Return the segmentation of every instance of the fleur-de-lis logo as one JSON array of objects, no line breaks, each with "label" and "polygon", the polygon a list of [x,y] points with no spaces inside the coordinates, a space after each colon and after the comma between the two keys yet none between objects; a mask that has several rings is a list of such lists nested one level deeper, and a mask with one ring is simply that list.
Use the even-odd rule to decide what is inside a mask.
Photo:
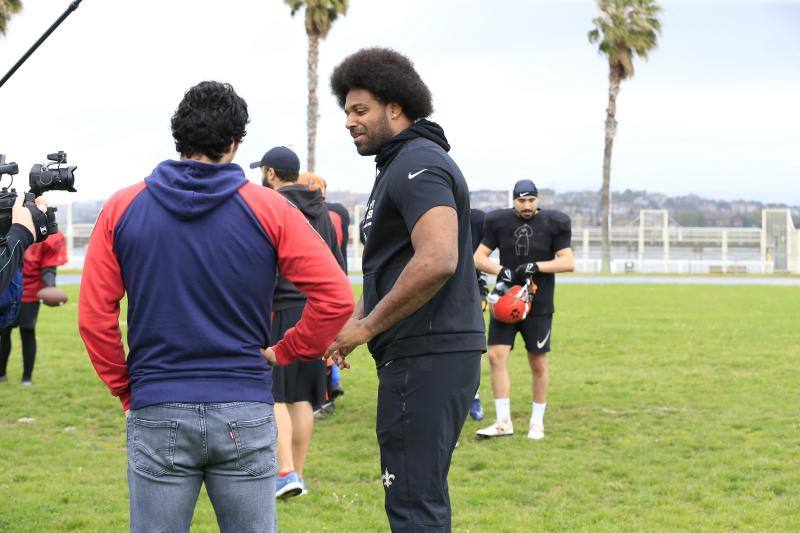
[{"label": "fleur-de-lis logo", "polygon": [[388,472],[388,468],[386,468],[382,478],[383,483],[386,488],[390,487],[392,485],[394,478],[395,480],[395,475]]}]

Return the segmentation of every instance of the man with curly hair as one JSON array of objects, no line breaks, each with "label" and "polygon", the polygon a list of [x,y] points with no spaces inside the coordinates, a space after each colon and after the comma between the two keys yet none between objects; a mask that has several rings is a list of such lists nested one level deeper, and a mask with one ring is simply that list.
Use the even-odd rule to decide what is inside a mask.
[{"label": "man with curly hair", "polygon": [[[274,532],[277,528],[275,510],[275,434],[271,365],[318,359],[353,311],[352,289],[332,254],[299,210],[277,192],[248,182],[241,167],[231,163],[246,132],[247,105],[228,84],[204,81],[188,90],[172,118],[172,131],[180,161],[162,161],[144,181],[116,193],[106,202],[92,233],[84,264],[79,305],[79,330],[95,369],[114,395],[119,397],[126,417],[131,532],[171,531],[188,533],[198,493],[204,482],[222,532]],[[271,347],[270,317],[277,270],[308,297],[298,324]],[[120,300],[127,294],[128,357],[123,350],[119,324]]]},{"label": "man with curly hair", "polygon": [[360,155],[376,157],[377,173],[361,228],[365,245],[362,264],[364,277],[363,294],[353,315],[327,351],[346,367],[345,357],[357,346],[366,342],[375,360],[379,379],[376,429],[381,455],[381,473],[387,517],[393,531],[450,531],[451,515],[447,478],[452,454],[479,383],[481,353],[486,349],[477,278],[472,260],[469,191],[463,175],[448,153],[450,147],[440,126],[425,119],[433,112],[431,94],[408,58],[390,49],[364,49],[346,58],[331,74],[332,89],[346,115],[346,126]]}]

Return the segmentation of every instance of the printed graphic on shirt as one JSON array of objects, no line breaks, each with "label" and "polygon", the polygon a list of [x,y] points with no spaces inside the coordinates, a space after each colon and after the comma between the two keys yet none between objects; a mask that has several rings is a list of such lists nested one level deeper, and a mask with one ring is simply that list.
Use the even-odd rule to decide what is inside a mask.
[{"label": "printed graphic on shirt", "polygon": [[530,239],[533,235],[533,230],[529,225],[523,224],[514,231],[514,236],[516,237],[515,246],[515,252],[518,257],[522,257],[527,256],[530,252]]}]

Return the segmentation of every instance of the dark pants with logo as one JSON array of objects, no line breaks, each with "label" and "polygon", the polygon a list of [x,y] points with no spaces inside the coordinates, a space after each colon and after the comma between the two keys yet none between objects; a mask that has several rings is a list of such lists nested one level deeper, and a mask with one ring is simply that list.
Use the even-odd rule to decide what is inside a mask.
[{"label": "dark pants with logo", "polygon": [[449,532],[451,528],[451,513],[447,479],[452,454],[479,383],[481,352],[475,351],[408,357],[394,360],[378,369],[379,382],[376,429],[381,455],[381,478],[385,491],[385,508],[392,532]]}]

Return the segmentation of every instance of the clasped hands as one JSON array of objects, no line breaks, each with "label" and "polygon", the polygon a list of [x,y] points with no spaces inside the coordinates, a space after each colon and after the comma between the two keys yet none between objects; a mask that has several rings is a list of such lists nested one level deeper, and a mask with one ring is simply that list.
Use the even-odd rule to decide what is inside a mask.
[{"label": "clasped hands", "polygon": [[[329,347],[325,350],[324,359],[332,358],[335,364],[341,368],[349,368],[346,358],[355,348],[370,341],[376,335],[369,326],[368,321],[364,319],[351,318],[344,326],[335,338]],[[266,358],[270,365],[275,366],[278,364],[276,356],[272,347],[261,348],[261,354]]]}]

